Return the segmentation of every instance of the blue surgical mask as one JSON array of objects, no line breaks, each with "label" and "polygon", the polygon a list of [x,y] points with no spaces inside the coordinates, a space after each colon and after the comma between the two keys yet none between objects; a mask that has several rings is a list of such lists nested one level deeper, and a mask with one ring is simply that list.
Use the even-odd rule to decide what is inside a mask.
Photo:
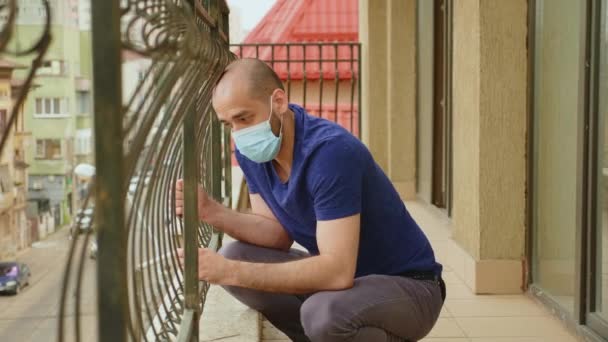
[{"label": "blue surgical mask", "polygon": [[282,119],[279,137],[275,136],[271,129],[270,120],[272,116],[272,95],[270,101],[270,112],[269,119],[256,125],[232,132],[232,136],[236,146],[241,154],[253,161],[257,163],[262,163],[270,161],[274,159],[278,153],[280,149],[282,138]]}]

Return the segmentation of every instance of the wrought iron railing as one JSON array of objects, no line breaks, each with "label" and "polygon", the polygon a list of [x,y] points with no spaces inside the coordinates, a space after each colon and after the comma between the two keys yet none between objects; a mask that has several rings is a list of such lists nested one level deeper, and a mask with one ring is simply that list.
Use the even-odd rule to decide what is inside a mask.
[{"label": "wrought iron railing", "polygon": [[237,56],[245,58],[258,58],[269,64],[283,81],[290,101],[300,104],[311,114],[336,122],[351,132],[354,136],[359,136],[361,131],[360,75],[361,65],[361,54],[360,42],[307,42],[305,43],[278,43],[232,44],[231,49]]},{"label": "wrought iron railing", "polygon": [[[58,340],[83,340],[83,295],[95,284],[86,284],[87,256],[91,242],[98,243],[96,266],[97,335],[100,341],[142,340],[147,341],[198,341],[198,325],[208,286],[197,277],[199,247],[220,248],[221,234],[197,219],[196,187],[199,183],[217,200],[230,205],[231,186],[229,132],[220,125],[210,105],[212,88],[234,56],[228,49],[228,8],[223,0],[92,0],[92,22],[96,175],[90,185],[94,195],[84,201],[83,209],[94,203],[94,230],[72,240],[62,288],[58,332]],[[127,50],[132,57],[129,63],[145,71],[128,98],[123,98],[124,79],[128,73],[120,57]],[[184,178],[185,204],[183,219],[176,216],[174,199],[175,183],[178,178]],[[178,263],[176,250],[183,247],[185,251],[183,270]]]}]

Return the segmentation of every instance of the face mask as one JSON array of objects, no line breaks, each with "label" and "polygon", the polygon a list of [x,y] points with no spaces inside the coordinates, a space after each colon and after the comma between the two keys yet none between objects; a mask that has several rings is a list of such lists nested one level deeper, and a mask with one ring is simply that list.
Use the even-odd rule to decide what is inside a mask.
[{"label": "face mask", "polygon": [[270,161],[274,159],[278,153],[281,145],[282,137],[282,119],[279,137],[275,136],[271,129],[270,120],[272,116],[272,95],[270,101],[270,112],[269,119],[259,124],[232,132],[232,135],[236,146],[241,154],[242,154],[249,159],[257,163],[262,163]]}]

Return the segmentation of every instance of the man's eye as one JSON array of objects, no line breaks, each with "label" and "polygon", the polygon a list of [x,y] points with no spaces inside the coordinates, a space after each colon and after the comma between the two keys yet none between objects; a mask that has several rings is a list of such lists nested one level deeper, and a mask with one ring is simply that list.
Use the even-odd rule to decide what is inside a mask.
[{"label": "man's eye", "polygon": [[241,117],[237,119],[239,120],[237,121],[242,122],[246,122],[248,118],[246,117]]}]

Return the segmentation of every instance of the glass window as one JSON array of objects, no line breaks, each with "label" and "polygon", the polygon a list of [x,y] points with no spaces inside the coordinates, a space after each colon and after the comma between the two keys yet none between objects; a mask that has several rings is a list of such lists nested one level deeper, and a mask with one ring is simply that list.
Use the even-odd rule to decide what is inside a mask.
[{"label": "glass window", "polygon": [[52,106],[52,102],[50,98],[45,98],[44,100],[45,106],[43,114],[48,114],[52,113],[51,106]]},{"label": "glass window", "polygon": [[566,0],[538,0],[536,10],[536,22],[534,56],[534,108],[533,199],[533,227],[534,243],[533,266],[533,282],[558,303],[568,312],[574,313],[576,230],[580,224],[577,213],[578,183],[582,177],[578,172],[578,165],[582,159],[578,148],[585,137],[580,134],[581,100],[579,90],[583,80],[582,68],[583,64],[582,55],[585,45],[583,35],[585,12],[585,2]]},{"label": "glass window", "polygon": [[36,141],[36,158],[44,158],[45,154],[44,151],[44,140],[40,140],[40,139]]},{"label": "glass window", "polygon": [[78,92],[77,95],[78,106],[79,110],[79,114],[88,114],[90,113],[89,94],[88,92]]},{"label": "glass window", "polygon": [[608,93],[608,30],[607,26],[608,16],[608,0],[603,0],[601,3],[601,16],[599,36],[599,48],[600,50],[598,64],[599,69],[598,88],[598,152],[597,159],[598,159],[596,199],[597,211],[596,239],[597,243],[596,250],[596,273],[598,277],[596,284],[595,299],[596,297],[595,310],[604,320],[608,320],[608,101],[607,97]]},{"label": "glass window", "polygon": [[58,98],[53,98],[53,114],[61,114],[62,112],[60,106],[60,99]]},{"label": "glass window", "polygon": [[48,159],[60,159],[61,157],[61,144],[60,140],[56,139],[55,140],[51,140],[47,141],[47,155],[51,157]]},{"label": "glass window", "polygon": [[42,114],[43,112],[43,99],[39,98],[36,99],[36,105],[35,103],[36,108],[35,113],[38,114]]},{"label": "glass window", "polygon": [[37,143],[36,148],[36,158],[41,159],[62,159],[61,140],[59,139],[39,139],[35,142]]}]

